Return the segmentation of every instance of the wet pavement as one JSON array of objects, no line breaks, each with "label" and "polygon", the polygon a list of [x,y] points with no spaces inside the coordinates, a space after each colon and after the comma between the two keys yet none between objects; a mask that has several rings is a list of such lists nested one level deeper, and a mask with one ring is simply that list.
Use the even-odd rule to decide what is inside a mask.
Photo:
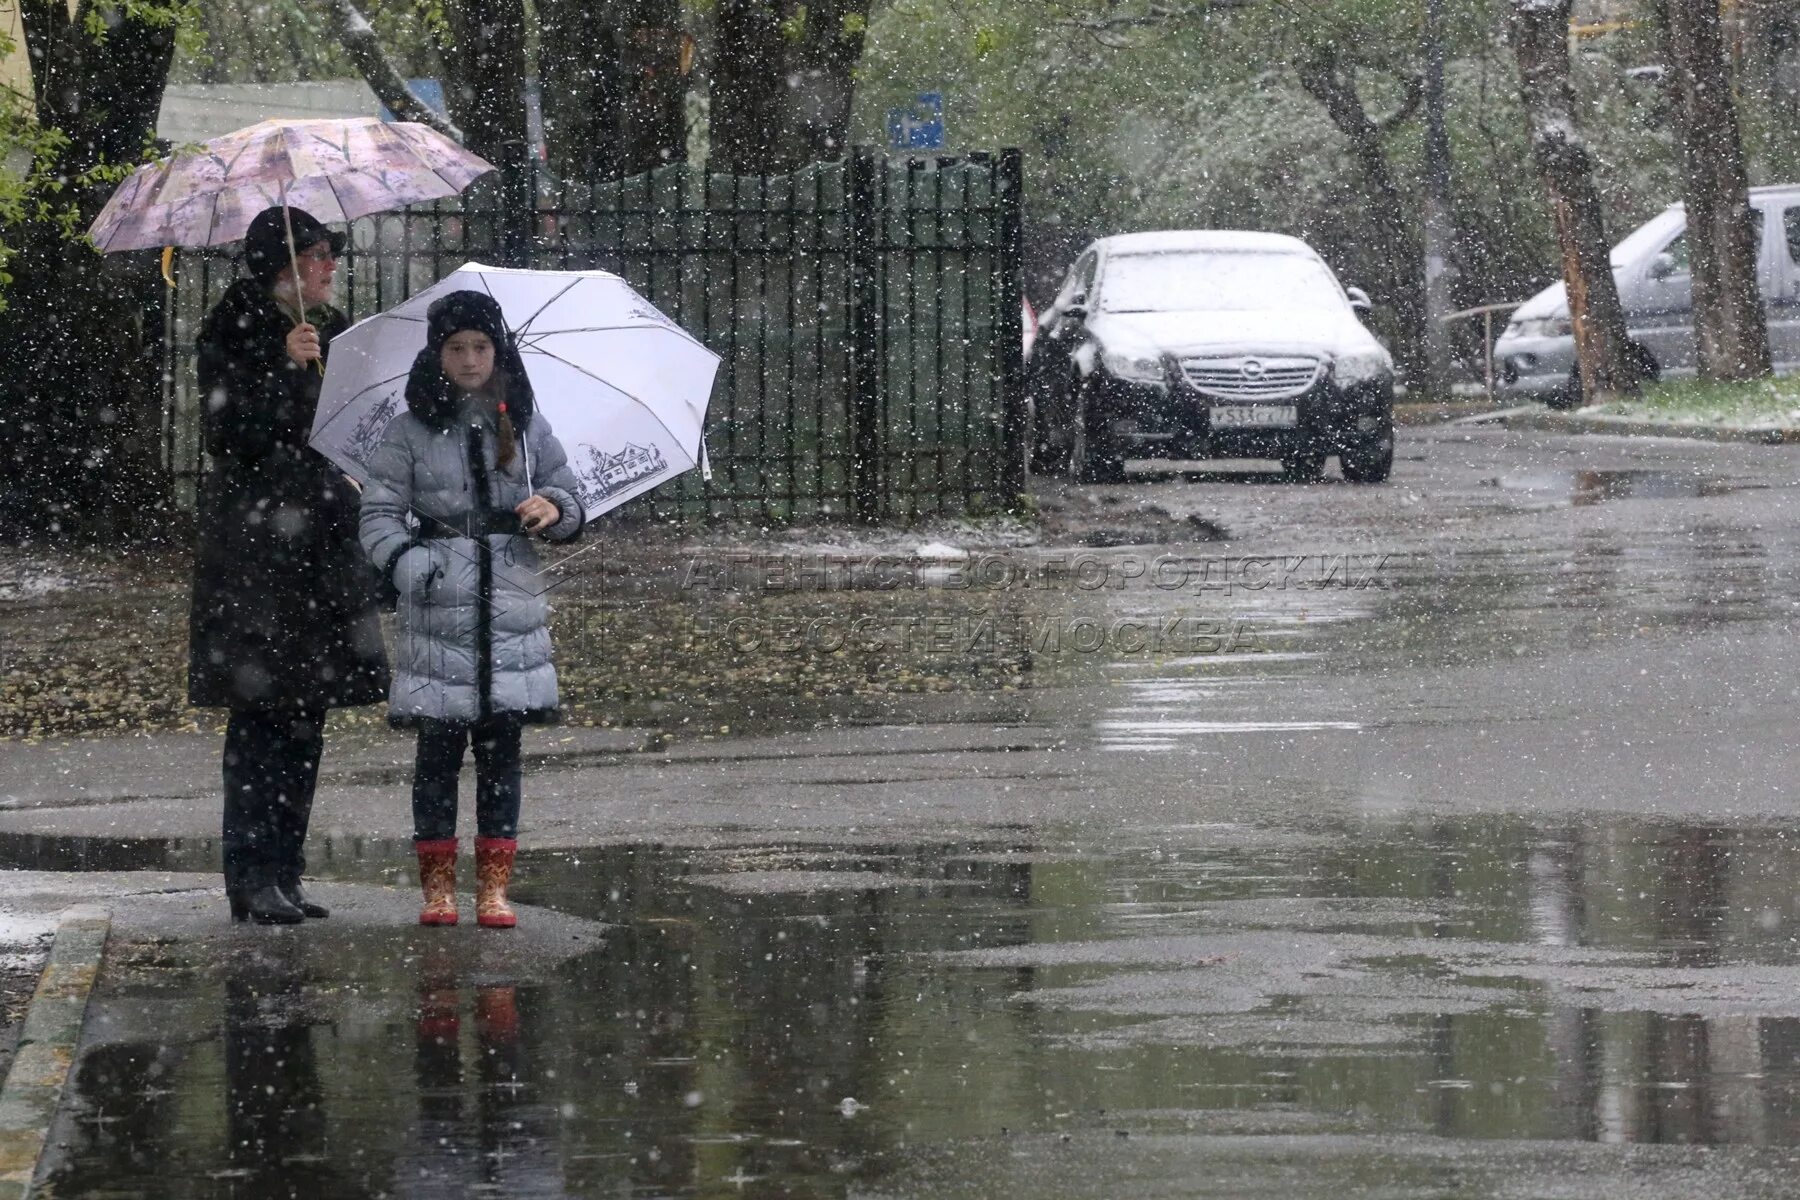
[{"label": "wet pavement", "polygon": [[[478,932],[336,926],[212,935],[139,913],[119,927],[44,1181],[55,1196],[999,1196],[1763,1197],[1792,1195],[1800,1145],[1800,808],[1793,803],[1800,458],[1788,449],[1449,429],[1405,431],[1394,483],[1377,489],[1162,471],[1117,488],[1046,487],[1039,496],[1055,540],[831,540],[594,557],[558,620],[574,696],[631,727],[552,731],[532,740],[518,897],[573,923],[563,952],[496,956]],[[211,738],[170,734],[0,748],[0,861],[65,871],[208,871],[214,861]],[[332,746],[315,823],[314,874],[370,889],[406,886],[405,742],[350,728]],[[1167,540],[1193,516],[1219,523],[1225,539]],[[1128,540],[1147,503],[1161,542]]]}]

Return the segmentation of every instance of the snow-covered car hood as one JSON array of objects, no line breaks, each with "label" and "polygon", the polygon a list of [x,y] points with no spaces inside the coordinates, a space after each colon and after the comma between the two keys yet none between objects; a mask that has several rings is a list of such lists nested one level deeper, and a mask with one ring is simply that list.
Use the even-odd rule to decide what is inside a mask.
[{"label": "snow-covered car hood", "polygon": [[1120,352],[1183,355],[1202,352],[1282,354],[1289,353],[1331,357],[1341,354],[1383,352],[1380,344],[1347,307],[1341,315],[1325,310],[1299,310],[1138,312],[1099,312],[1089,319],[1088,328],[1108,350]]},{"label": "snow-covered car hood", "polygon": [[1513,311],[1510,318],[1511,322],[1538,320],[1568,315],[1566,288],[1562,282],[1557,282],[1543,289]]},{"label": "snow-covered car hood", "polygon": [[[1685,225],[1685,210],[1679,205],[1674,205],[1637,228],[1611,250],[1609,258],[1616,282],[1622,283],[1634,266],[1644,260]],[[1565,284],[1559,281],[1546,287],[1512,312],[1511,321],[1518,322],[1569,316]]]}]

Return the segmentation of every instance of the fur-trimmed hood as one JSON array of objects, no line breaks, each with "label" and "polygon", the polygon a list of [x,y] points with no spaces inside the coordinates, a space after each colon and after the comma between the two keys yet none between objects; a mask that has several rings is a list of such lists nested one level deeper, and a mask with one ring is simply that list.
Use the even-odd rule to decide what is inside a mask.
[{"label": "fur-trimmed hood", "polygon": [[528,428],[535,411],[535,398],[515,337],[507,327],[498,304],[484,293],[461,289],[438,299],[427,309],[428,333],[426,346],[417,355],[410,371],[404,395],[410,412],[430,427],[444,429],[454,420],[460,403],[458,391],[442,370],[441,349],[453,334],[471,329],[485,334],[495,345],[495,370],[504,382],[506,408],[516,428],[522,432]]}]

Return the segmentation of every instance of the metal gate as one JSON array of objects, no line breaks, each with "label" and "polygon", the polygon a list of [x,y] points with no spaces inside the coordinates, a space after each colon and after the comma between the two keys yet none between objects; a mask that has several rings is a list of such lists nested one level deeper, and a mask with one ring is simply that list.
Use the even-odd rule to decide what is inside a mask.
[{"label": "metal gate", "polygon": [[[341,266],[340,302],[353,320],[391,306],[470,260],[559,269],[601,268],[617,273],[723,357],[706,425],[712,481],[693,473],[632,503],[637,512],[666,519],[903,520],[927,514],[979,512],[1009,506],[1022,490],[1025,434],[1020,320],[1021,163],[1018,151],[927,159],[886,159],[860,147],[848,159],[775,176],[723,175],[678,165],[589,187],[568,185],[538,209],[530,238],[509,237],[498,208],[478,191],[457,200],[358,220]],[[167,315],[167,460],[186,494],[200,465],[193,340],[205,313],[236,275],[229,255],[213,250],[183,253],[179,287]]]}]

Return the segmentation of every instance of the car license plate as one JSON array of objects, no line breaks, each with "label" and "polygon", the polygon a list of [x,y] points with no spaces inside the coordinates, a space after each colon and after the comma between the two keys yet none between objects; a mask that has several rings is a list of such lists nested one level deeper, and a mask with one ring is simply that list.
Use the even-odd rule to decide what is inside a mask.
[{"label": "car license plate", "polygon": [[1297,405],[1234,405],[1230,406],[1215,406],[1210,409],[1210,421],[1213,428],[1292,428],[1298,425]]}]

